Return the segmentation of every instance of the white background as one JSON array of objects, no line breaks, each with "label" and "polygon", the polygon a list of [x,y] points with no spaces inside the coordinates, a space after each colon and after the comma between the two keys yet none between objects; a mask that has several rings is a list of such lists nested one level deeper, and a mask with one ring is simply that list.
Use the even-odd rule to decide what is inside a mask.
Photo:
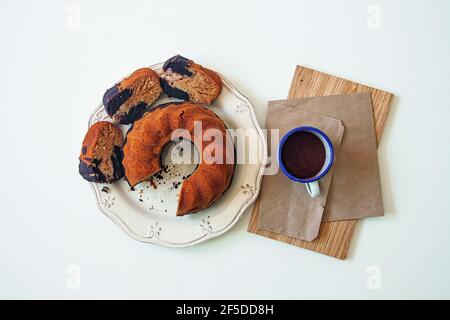
[{"label": "white background", "polygon": [[[450,112],[450,1],[417,1],[262,1],[32,1],[2,0],[0,6],[0,108],[1,112],[0,257],[0,298],[371,298],[450,298],[450,209],[449,130]],[[91,188],[77,173],[77,159],[89,116],[109,85],[136,68],[163,61],[177,52],[219,71],[232,81],[254,104],[262,125],[265,117],[265,101],[286,97],[296,63],[393,92],[396,97],[378,150],[386,216],[358,222],[348,261],[342,261],[247,233],[249,213],[228,233],[217,239],[188,249],[169,249],[136,242],[129,238],[97,210]],[[75,291],[67,287],[68,268],[73,265],[81,270],[81,287]],[[373,265],[380,271],[380,289],[371,290],[367,285],[367,268]],[[379,26],[370,5],[376,5],[380,14]],[[80,9],[80,25],[73,15]]]}]

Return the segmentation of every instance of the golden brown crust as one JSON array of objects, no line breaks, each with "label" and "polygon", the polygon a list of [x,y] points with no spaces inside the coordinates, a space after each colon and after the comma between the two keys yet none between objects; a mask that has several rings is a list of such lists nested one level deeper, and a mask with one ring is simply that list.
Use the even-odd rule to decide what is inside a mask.
[{"label": "golden brown crust", "polygon": [[212,81],[214,81],[216,84],[218,88],[218,90],[214,97],[213,96],[213,100],[217,98],[220,94],[222,90],[222,83],[221,79],[216,72],[210,69],[202,67],[203,71],[209,76],[211,77]]},{"label": "golden brown crust", "polygon": [[[125,170],[125,174],[130,185],[133,186],[147,179],[161,170],[160,158],[164,147],[171,140],[173,131],[181,128],[188,131],[190,136],[194,138],[194,122],[199,120],[202,124],[202,136],[207,129],[216,129],[223,137],[222,145],[213,145],[222,149],[223,159],[223,164],[209,161],[201,154],[200,163],[192,175],[183,182],[180,194],[177,215],[181,216],[186,214],[195,212],[208,207],[222,195],[230,184],[234,170],[234,150],[233,143],[227,134],[225,125],[221,119],[210,110],[198,105],[190,103],[180,103],[158,108],[146,114],[139,120],[134,123],[132,130],[128,133],[126,143],[124,147],[124,156],[123,163]],[[195,138],[193,142],[197,149],[203,151],[214,141],[200,141]],[[227,142],[229,147],[227,150]]]},{"label": "golden brown crust", "polygon": [[94,157],[94,150],[100,131],[106,126],[112,125],[110,122],[104,121],[99,121],[90,127],[83,140],[81,152],[78,159],[86,163],[90,163]]},{"label": "golden brown crust", "polygon": [[147,77],[155,79],[159,79],[158,75],[153,69],[149,68],[141,68],[136,70],[132,73],[132,74],[125,78],[121,81],[120,82],[118,86],[120,90],[123,90],[127,88],[131,88],[138,79],[142,77]]},{"label": "golden brown crust", "polygon": [[[197,64],[191,60],[190,62],[191,64],[191,68],[192,70],[196,70],[198,72],[202,72],[208,76],[215,84],[217,87],[215,91],[211,96],[209,102],[205,102],[209,104],[219,96],[222,90],[222,83],[221,79],[216,72],[210,69],[204,67],[198,64]],[[201,102],[196,102],[199,103],[203,103]]]},{"label": "golden brown crust", "polygon": [[130,76],[122,80],[118,85],[120,91],[126,89],[130,89],[134,94],[125,102],[121,108],[122,109],[126,110],[134,106],[140,102],[143,102],[150,106],[162,93],[162,91],[158,74],[153,70],[149,68],[140,68],[132,73]]}]

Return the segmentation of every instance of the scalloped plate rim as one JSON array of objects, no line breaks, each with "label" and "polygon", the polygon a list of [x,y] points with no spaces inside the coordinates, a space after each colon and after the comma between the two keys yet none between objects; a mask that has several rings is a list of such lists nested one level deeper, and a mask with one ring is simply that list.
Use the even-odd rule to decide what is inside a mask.
[{"label": "scalloped plate rim", "polygon": [[[262,148],[261,152],[262,154],[261,160],[259,163],[259,169],[256,174],[254,187],[256,187],[250,198],[245,201],[228,225],[219,231],[215,232],[208,232],[193,240],[183,243],[174,243],[161,240],[156,237],[144,237],[137,234],[127,226],[127,225],[120,217],[104,208],[101,203],[101,199],[100,190],[95,187],[96,183],[90,182],[91,187],[95,194],[96,198],[97,208],[106,216],[111,220],[126,234],[133,239],[141,242],[175,248],[192,246],[220,236],[224,234],[232,228],[237,223],[244,213],[256,200],[260,191],[263,175],[265,168],[264,164],[267,163],[267,143],[266,138],[259,123],[253,106],[249,99],[233,86],[231,82],[225,78],[222,74],[218,73],[225,85],[241,100],[247,104],[251,119],[254,126],[258,133]],[[94,117],[104,106],[101,102],[89,117],[88,129]],[[153,69],[158,69],[162,67],[163,63],[159,63],[149,66]]]}]

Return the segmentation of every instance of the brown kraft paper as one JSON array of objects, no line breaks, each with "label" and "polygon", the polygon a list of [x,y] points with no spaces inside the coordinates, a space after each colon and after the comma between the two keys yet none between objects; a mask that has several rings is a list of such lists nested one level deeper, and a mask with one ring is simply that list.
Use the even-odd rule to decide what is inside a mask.
[{"label": "brown kraft paper", "polygon": [[[333,164],[332,168],[319,182],[321,194],[316,198],[312,199],[309,195],[304,184],[289,179],[280,170],[274,175],[268,175],[264,176],[261,192],[259,222],[259,228],[304,240],[310,241],[317,237],[335,164]],[[334,161],[337,162],[339,148],[344,131],[344,126],[340,120],[310,112],[300,109],[269,102],[266,124],[268,130],[269,152],[272,156],[272,165],[279,167],[276,158],[279,141],[274,141],[274,146],[271,146],[270,135],[270,129],[279,129],[280,138],[291,129],[301,126],[312,126],[321,130],[329,137],[332,142],[335,153]]]},{"label": "brown kraft paper", "polygon": [[345,127],[345,131],[335,166],[327,201],[322,220],[328,221],[351,220],[384,215],[378,161],[373,111],[370,93],[353,93],[351,94],[299,99],[278,100],[274,103],[340,119]]}]

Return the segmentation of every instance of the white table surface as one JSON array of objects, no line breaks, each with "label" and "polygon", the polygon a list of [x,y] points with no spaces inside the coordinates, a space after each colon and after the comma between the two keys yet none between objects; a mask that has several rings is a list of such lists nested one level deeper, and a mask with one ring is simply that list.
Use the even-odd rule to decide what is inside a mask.
[{"label": "white table surface", "polygon": [[[450,1],[378,1],[374,0],[320,1],[152,1],[10,1],[0,2],[0,73],[2,126],[0,206],[0,298],[376,298],[450,298],[450,209],[449,130],[450,112]],[[286,97],[296,63],[393,92],[396,96],[385,129],[379,150],[379,158],[386,216],[358,222],[348,261],[342,261],[247,233],[249,211],[230,232],[219,238],[191,248],[171,249],[140,243],[129,238],[96,209],[94,194],[77,173],[77,158],[90,114],[109,85],[134,69],[162,61],[178,52],[224,74],[254,103],[261,123],[265,116],[265,101]]]}]

